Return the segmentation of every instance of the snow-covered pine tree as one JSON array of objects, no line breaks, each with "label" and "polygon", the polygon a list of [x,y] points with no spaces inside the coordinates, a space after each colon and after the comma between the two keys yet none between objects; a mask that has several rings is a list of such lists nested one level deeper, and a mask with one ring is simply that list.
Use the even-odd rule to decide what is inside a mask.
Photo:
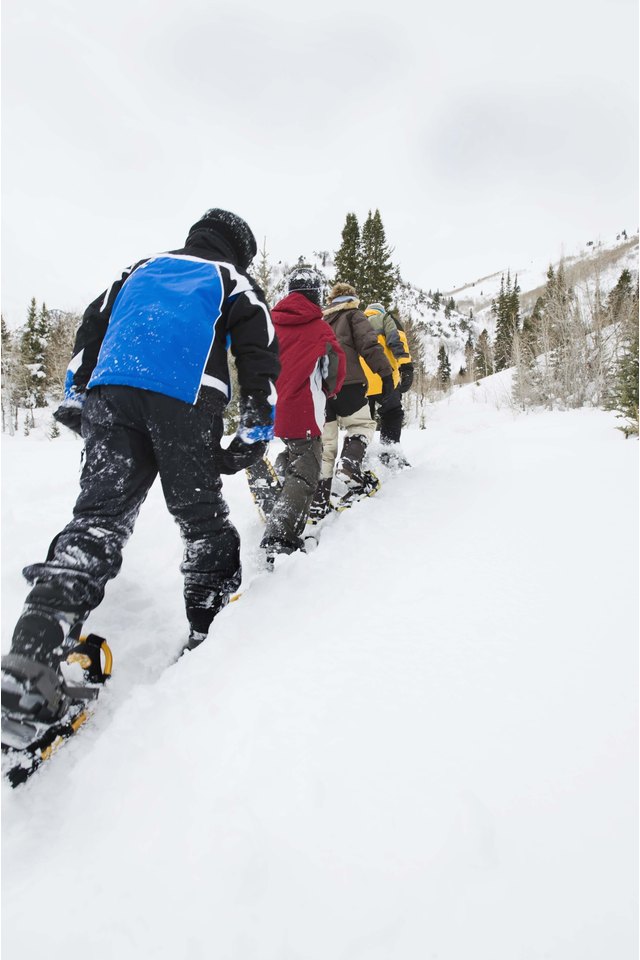
[{"label": "snow-covered pine tree", "polygon": [[271,307],[274,303],[273,296],[274,292],[273,269],[270,263],[268,253],[266,247],[266,236],[263,240],[263,244],[258,254],[259,258],[257,268],[253,274],[256,281],[263,291],[267,304]]},{"label": "snow-covered pine tree", "polygon": [[506,284],[504,275],[502,276],[499,296],[493,301],[492,312],[496,320],[496,329],[494,351],[495,366],[496,372],[511,366],[514,336],[519,332],[520,316],[520,288],[518,284],[517,276],[512,286],[510,271],[507,272]]},{"label": "snow-covered pine tree", "polygon": [[630,270],[624,269],[616,285],[609,295],[607,307],[610,320],[616,327],[618,343],[618,359],[614,366],[612,383],[609,390],[608,405],[611,409],[617,410],[625,422],[621,428],[626,437],[639,434],[639,343],[638,310],[639,300],[638,283],[634,284]]},{"label": "snow-covered pine tree", "polygon": [[442,343],[438,351],[438,360],[437,379],[442,388],[445,388],[449,386],[451,379],[451,367],[449,358],[445,347]]},{"label": "snow-covered pine tree", "polygon": [[360,297],[364,304],[375,301],[380,302],[387,307],[392,303],[399,278],[399,272],[391,260],[391,250],[387,243],[385,231],[379,209],[373,213],[369,213],[362,230],[361,247],[361,267],[360,284],[356,288]]},{"label": "snow-covered pine tree", "polygon": [[347,213],[345,223],[342,232],[342,243],[335,255],[334,263],[335,269],[335,281],[350,283],[359,291],[361,280],[361,244],[359,224],[355,213]]},{"label": "snow-covered pine tree", "polygon": [[28,312],[27,319],[21,341],[21,362],[23,369],[24,388],[23,392],[25,405],[29,408],[46,406],[47,379],[46,360],[47,343],[50,331],[49,316],[45,303],[38,312],[35,296],[31,301]]}]

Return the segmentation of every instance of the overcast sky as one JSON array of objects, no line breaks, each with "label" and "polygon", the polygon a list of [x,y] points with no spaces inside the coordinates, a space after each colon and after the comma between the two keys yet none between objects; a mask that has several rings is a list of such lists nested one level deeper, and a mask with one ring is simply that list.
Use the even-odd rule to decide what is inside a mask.
[{"label": "overcast sky", "polygon": [[523,268],[534,258],[559,256],[564,247],[637,229],[638,97],[637,13],[635,0],[542,0],[524,5],[507,0],[385,0],[329,0],[311,5],[300,0],[234,2],[209,0],[2,0],[2,304],[10,327],[22,322],[31,296],[55,308],[82,310],[130,261],[182,245],[189,226],[210,206],[225,207],[243,215],[275,261],[338,248],[346,212],[355,212],[362,224],[369,209],[378,208],[404,277],[425,288],[450,289],[494,270]]}]

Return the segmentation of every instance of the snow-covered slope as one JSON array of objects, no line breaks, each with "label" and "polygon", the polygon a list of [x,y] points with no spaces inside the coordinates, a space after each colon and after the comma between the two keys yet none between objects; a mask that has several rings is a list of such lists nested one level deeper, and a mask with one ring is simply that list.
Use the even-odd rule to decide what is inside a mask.
[{"label": "snow-covered slope", "polygon": [[638,233],[625,237],[619,234],[614,238],[589,240],[579,249],[564,252],[560,258],[551,257],[545,262],[531,261],[527,264],[507,263],[499,270],[488,276],[482,277],[446,293],[445,297],[453,297],[463,311],[473,308],[474,313],[491,306],[491,302],[498,295],[502,276],[510,272],[513,279],[517,274],[524,304],[530,309],[534,304],[528,302],[533,294],[537,294],[545,284],[547,271],[550,265],[557,269],[561,261],[567,273],[570,283],[577,283],[587,278],[599,277],[604,291],[614,286],[622,270],[626,268],[638,272]]},{"label": "snow-covered slope", "polygon": [[[12,792],[3,784],[3,956],[10,960],[109,958],[299,960],[515,960],[626,960],[636,955],[636,838],[637,445],[615,430],[615,417],[595,410],[519,415],[495,403],[510,393],[503,374],[437,404],[426,431],[406,431],[406,448],[415,469],[387,479],[378,495],[329,522],[315,553],[288,558],[273,575],[260,572],[256,553],[262,529],[242,476],[225,479],[225,490],[243,539],[245,595],[221,614],[208,644],[165,671],[184,636],[177,533],[154,486],[126,552],[123,570],[88,626],[111,638],[116,670],[93,722],[25,787]],[[49,539],[66,520],[75,497],[80,445],[71,438],[53,441],[17,438],[3,440],[3,651],[25,594],[19,568],[43,555]]]},{"label": "snow-covered slope", "polygon": [[[556,271],[562,261],[569,284],[573,287],[580,302],[586,307],[593,298],[597,284],[603,297],[615,286],[623,269],[629,269],[636,277],[638,273],[638,234],[624,239],[621,235],[608,241],[596,240],[593,244],[563,255],[562,260],[529,263],[525,265],[507,264],[500,270],[454,290],[442,294],[442,303],[438,306],[422,291],[408,283],[401,286],[398,301],[401,315],[412,319],[421,336],[424,348],[426,370],[433,374],[437,368],[437,353],[442,344],[448,352],[453,376],[465,365],[464,347],[470,331],[475,341],[485,327],[492,338],[495,334],[495,319],[491,313],[492,301],[498,296],[502,278],[510,271],[512,281],[517,274],[520,289],[521,311],[523,315],[529,314],[545,287],[547,271],[551,264]],[[455,308],[446,312],[446,302],[454,300]]]}]

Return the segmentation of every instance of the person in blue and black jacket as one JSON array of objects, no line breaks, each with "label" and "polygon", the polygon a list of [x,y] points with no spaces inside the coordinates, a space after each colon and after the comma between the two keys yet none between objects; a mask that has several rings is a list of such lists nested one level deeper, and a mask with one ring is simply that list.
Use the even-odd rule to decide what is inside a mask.
[{"label": "person in blue and black jacket", "polygon": [[[46,561],[28,566],[23,573],[33,586],[13,635],[10,654],[3,659],[3,713],[18,712],[20,683],[31,692],[32,714],[42,720],[61,710],[59,665],[70,630],[101,602],[107,581],[120,571],[122,548],[131,534],[139,509],[158,473],[168,508],[180,527],[184,543],[184,598],[190,630],[188,648],[204,640],[214,617],[241,583],[239,536],[228,516],[220,475],[241,470],[263,455],[272,436],[276,395],[274,385],[280,370],[276,336],[262,292],[246,272],[257,250],[254,236],[246,222],[230,211],[211,209],[190,229],[184,248],[138,261],[87,308],[78,331],[66,381],[65,399],[53,416],[82,435],[86,447],[74,519],[54,539]],[[231,396],[227,348],[235,358],[240,389],[240,423],[229,447],[222,448],[223,411]]]}]

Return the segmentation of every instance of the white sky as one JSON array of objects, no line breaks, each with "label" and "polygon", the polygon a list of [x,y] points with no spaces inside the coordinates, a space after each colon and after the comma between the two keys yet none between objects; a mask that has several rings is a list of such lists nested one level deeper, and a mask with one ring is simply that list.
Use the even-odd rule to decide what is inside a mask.
[{"label": "white sky", "polygon": [[430,3],[426,0],[329,0],[309,6],[302,0],[230,2],[191,0],[2,0],[2,304],[10,327],[23,322],[31,295],[53,307],[82,310],[131,260],[182,245],[189,226],[210,206],[223,206],[243,215],[275,261],[338,247],[346,213],[353,210],[362,224],[369,210],[378,207],[404,277],[426,288],[451,288],[495,270],[524,267],[535,257],[557,258],[563,248],[637,228],[638,101],[636,0],[540,0],[526,5],[500,0]]}]

